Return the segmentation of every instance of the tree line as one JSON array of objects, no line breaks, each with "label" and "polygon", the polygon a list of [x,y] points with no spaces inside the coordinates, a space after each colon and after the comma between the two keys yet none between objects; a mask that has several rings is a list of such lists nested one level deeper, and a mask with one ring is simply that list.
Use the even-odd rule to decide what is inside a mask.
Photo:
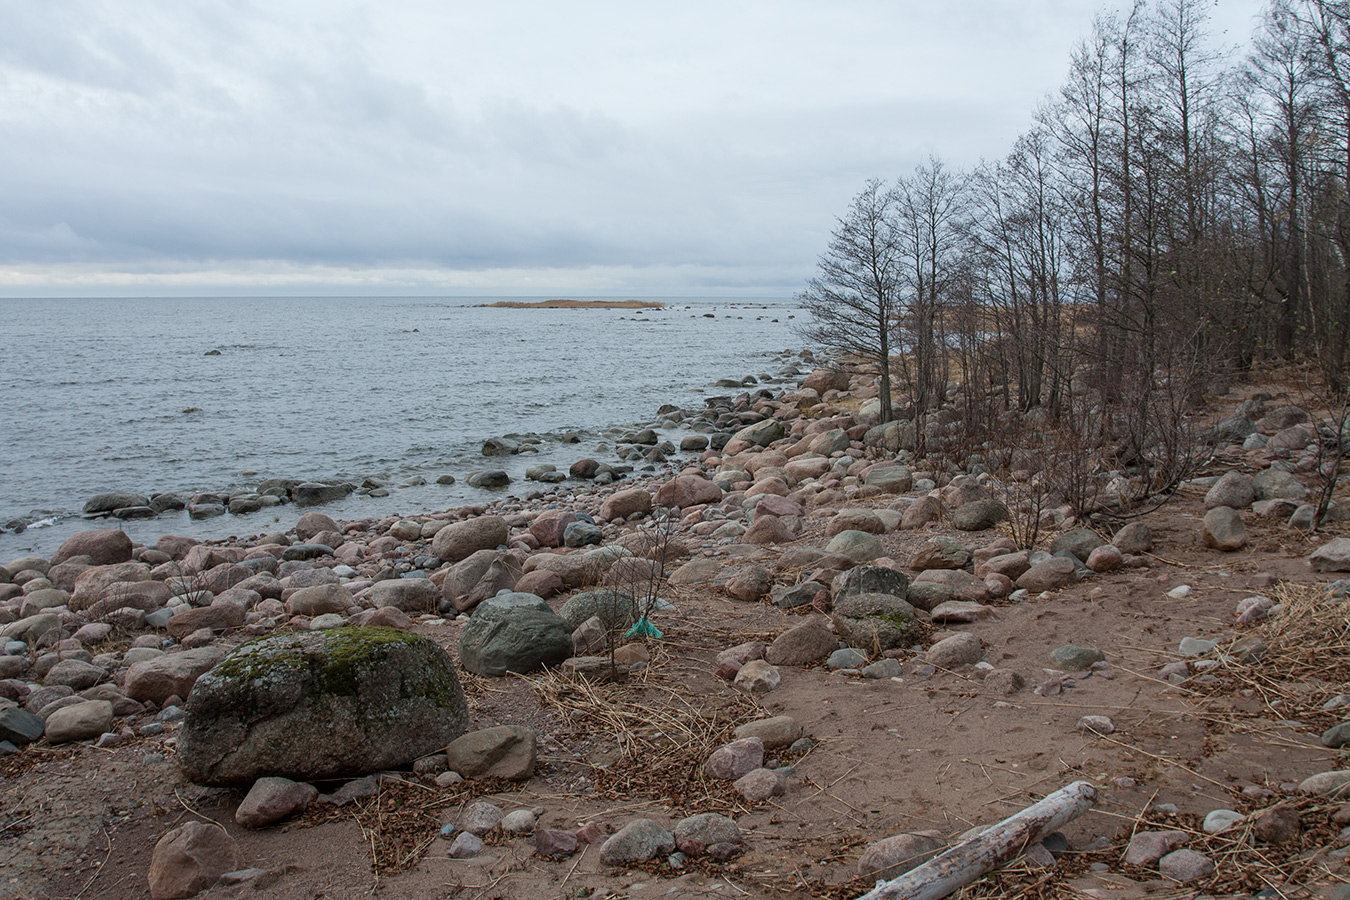
[{"label": "tree line", "polygon": [[[959,171],[934,156],[894,181],[869,180],[839,219],[818,270],[798,299],[813,315],[804,335],[826,347],[880,366],[883,416],[918,423],[910,441],[919,452],[944,444],[977,451],[1010,434],[1009,420],[1045,429],[1074,429],[1073,440],[1112,444],[1118,467],[1143,466],[1148,490],[1178,476],[1174,442],[1188,404],[1217,382],[1272,361],[1314,362],[1332,390],[1344,394],[1350,381],[1350,0],[1271,0],[1244,55],[1218,50],[1207,23],[1205,0],[1137,0],[1127,12],[1099,16],[1072,54],[1067,76],[1004,158]],[[955,403],[951,381],[964,386]]]}]

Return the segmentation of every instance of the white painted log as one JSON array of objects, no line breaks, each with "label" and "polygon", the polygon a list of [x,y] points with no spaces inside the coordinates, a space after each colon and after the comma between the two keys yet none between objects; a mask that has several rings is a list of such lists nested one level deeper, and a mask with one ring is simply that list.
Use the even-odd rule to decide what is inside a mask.
[{"label": "white painted log", "polygon": [[882,882],[857,900],[939,900],[1021,855],[1026,849],[1090,809],[1096,801],[1096,790],[1089,782],[1079,781],[1066,786],[972,838],[892,880]]}]

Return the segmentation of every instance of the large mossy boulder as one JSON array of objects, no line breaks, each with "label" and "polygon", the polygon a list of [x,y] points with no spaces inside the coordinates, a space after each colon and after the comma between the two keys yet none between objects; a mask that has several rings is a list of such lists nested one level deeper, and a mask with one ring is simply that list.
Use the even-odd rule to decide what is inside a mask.
[{"label": "large mossy boulder", "polygon": [[462,634],[459,646],[460,663],[469,671],[479,675],[502,676],[509,672],[525,674],[545,666],[555,666],[572,655],[571,628],[565,619],[553,611],[543,599],[533,594],[514,592],[489,598],[477,606]]},{"label": "large mossy boulder", "polygon": [[278,776],[300,781],[353,777],[407,764],[441,748],[465,732],[469,715],[450,654],[426,637],[398,629],[351,627],[268,637],[241,646],[196,681],[188,700],[177,747],[178,761],[187,779],[200,784],[247,786],[259,777]]},{"label": "large mossy boulder", "polygon": [[887,650],[908,647],[920,639],[924,632],[924,627],[913,606],[900,597],[885,593],[860,593],[848,595],[837,601],[832,612],[836,630],[849,646],[860,649],[869,654],[879,654]]}]

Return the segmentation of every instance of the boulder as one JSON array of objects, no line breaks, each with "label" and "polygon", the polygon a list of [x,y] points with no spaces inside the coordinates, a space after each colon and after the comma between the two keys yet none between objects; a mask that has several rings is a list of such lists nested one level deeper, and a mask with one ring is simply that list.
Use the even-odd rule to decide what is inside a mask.
[{"label": "boulder", "polygon": [[1033,593],[1052,591],[1070,584],[1076,580],[1077,566],[1073,560],[1063,557],[1053,557],[1035,564],[1015,580],[1017,587]]},{"label": "boulder", "polygon": [[631,488],[618,491],[606,498],[601,507],[600,518],[604,520],[625,519],[636,514],[649,514],[653,507],[651,494],[645,488]]},{"label": "boulder", "polygon": [[753,446],[766,447],[784,436],[785,430],[781,421],[770,418],[752,424],[735,433],[732,439],[746,442]]},{"label": "boulder", "polygon": [[1317,572],[1350,572],[1350,538],[1336,538],[1321,546],[1308,557],[1313,570]]},{"label": "boulder", "polygon": [[907,530],[912,530],[921,528],[940,519],[942,514],[942,504],[937,496],[927,495],[918,499],[904,510],[901,519],[900,528]]},{"label": "boulder", "polygon": [[488,549],[477,551],[448,570],[441,584],[441,597],[461,612],[470,610],[482,601],[503,591],[514,589],[522,577],[522,567],[516,551]]},{"label": "boulder", "polygon": [[821,661],[838,648],[838,638],[820,621],[809,620],[789,629],[777,637],[766,651],[765,658],[770,665],[808,666]]},{"label": "boulder", "polygon": [[734,731],[735,738],[740,739],[754,737],[759,738],[765,750],[780,749],[788,746],[803,736],[803,728],[792,716],[780,715],[756,720],[738,726]]},{"label": "boulder", "polygon": [[756,516],[751,525],[741,537],[743,543],[763,546],[775,544],[789,543],[797,539],[797,534],[783,517],[765,514]]},{"label": "boulder", "polygon": [[154,845],[148,875],[151,900],[176,900],[191,897],[214,886],[225,873],[237,870],[240,865],[240,856],[234,839],[219,825],[190,821],[169,831]]},{"label": "boulder", "polygon": [[341,532],[338,524],[330,517],[318,511],[311,511],[302,515],[297,522],[294,529],[301,542],[309,542],[315,535],[325,532]]},{"label": "boulder", "polygon": [[847,557],[857,564],[866,564],[884,555],[885,551],[879,539],[870,533],[856,530],[844,530],[835,535],[826,546],[827,552]]},{"label": "boulder", "polygon": [[452,742],[445,749],[448,769],[466,778],[500,778],[511,781],[526,781],[533,775],[537,756],[537,740],[535,732],[522,726],[503,725],[466,733]]},{"label": "boulder", "polygon": [[921,625],[914,607],[899,596],[881,593],[852,593],[836,600],[832,612],[834,623],[840,635],[849,646],[877,655],[888,650],[909,647],[921,636]]},{"label": "boulder", "polygon": [[1202,541],[1205,546],[1225,552],[1237,551],[1247,544],[1246,530],[1240,515],[1236,510],[1226,506],[1219,506],[1208,510],[1204,517],[1202,527]]},{"label": "boulder", "polygon": [[859,876],[884,880],[893,879],[935,857],[945,848],[943,841],[934,835],[902,833],[871,844],[863,853],[857,865]]},{"label": "boulder", "polygon": [[653,820],[644,818],[631,821],[605,841],[601,847],[601,861],[606,865],[615,866],[644,861],[666,856],[675,851],[676,843],[674,834]]},{"label": "boulder", "polygon": [[427,578],[397,578],[377,582],[363,593],[362,599],[373,604],[376,608],[393,607],[407,613],[432,613],[436,611],[441,595],[441,590]]},{"label": "boulder", "polygon": [[927,650],[924,659],[930,664],[943,669],[953,669],[978,662],[984,655],[980,640],[976,635],[969,633],[958,633],[936,643]]},{"label": "boulder", "polygon": [[226,656],[226,649],[212,645],[168,654],[132,664],[128,669],[123,687],[125,695],[137,701],[161,704],[170,696],[187,697],[199,677],[211,669]]},{"label": "boulder", "polygon": [[206,607],[186,609],[176,613],[166,623],[165,628],[171,636],[180,641],[197,630],[205,628],[217,632],[240,627],[244,625],[247,613],[243,606],[225,600]]},{"label": "boulder", "polygon": [[430,639],[399,629],[352,627],[269,637],[243,645],[196,682],[189,697],[177,749],[178,761],[188,779],[201,784],[243,786],[263,776],[280,776],[302,781],[354,777],[402,765],[440,749],[464,731],[469,715],[450,656]]},{"label": "boulder", "polygon": [[433,536],[432,554],[446,563],[456,563],[465,559],[475,552],[486,549],[495,549],[499,546],[507,543],[509,536],[509,527],[502,516],[486,515],[445,526]]},{"label": "boulder", "polygon": [[1075,528],[1056,536],[1051,543],[1050,551],[1054,556],[1066,550],[1080,561],[1086,561],[1094,549],[1106,544],[1093,530],[1086,528]]},{"label": "boulder", "polygon": [[1116,532],[1110,543],[1118,549],[1123,554],[1140,554],[1150,552],[1153,548],[1151,528],[1143,522],[1134,522],[1126,525]]},{"label": "boulder", "polygon": [[722,498],[722,490],[713,482],[695,475],[680,475],[665,483],[658,489],[655,499],[655,504],[661,507],[685,509],[696,505],[718,503]]},{"label": "boulder", "polygon": [[309,784],[285,778],[267,776],[256,780],[235,812],[235,820],[239,825],[249,828],[260,828],[304,812],[307,807],[318,795],[317,789]]},{"label": "boulder", "polygon": [[332,613],[343,614],[356,603],[351,591],[343,584],[334,583],[296,589],[285,599],[285,609],[289,615],[311,617]]},{"label": "boulder", "polygon": [[1218,507],[1229,507],[1235,509],[1241,509],[1249,506],[1255,501],[1255,492],[1251,478],[1235,470],[1229,470],[1208,491],[1204,499],[1204,506],[1206,510]]},{"label": "boulder", "polygon": [[113,704],[105,700],[86,700],[58,709],[46,717],[45,739],[53,744],[96,739],[111,728],[113,717]]},{"label": "boulder", "polygon": [[755,736],[739,739],[720,747],[713,752],[705,764],[705,770],[709,777],[716,779],[735,780],[752,771],[763,767],[765,747],[761,739]]},{"label": "boulder", "polygon": [[958,540],[945,536],[938,536],[927,541],[918,548],[909,567],[918,570],[941,569],[961,569],[971,560],[971,554]]},{"label": "boulder", "polygon": [[566,527],[579,520],[570,510],[550,509],[540,513],[531,524],[528,530],[538,542],[540,547],[553,548],[562,546]]},{"label": "boulder", "polygon": [[573,630],[592,617],[598,618],[603,629],[620,633],[636,622],[640,613],[636,599],[628,593],[607,589],[579,593],[569,598],[558,613],[567,623],[569,630]]},{"label": "boulder", "polygon": [[[131,561],[133,548],[131,540],[124,532],[118,529],[103,529],[76,533],[65,540],[51,558],[50,563],[54,567],[73,557],[88,556],[92,565],[108,565]],[[128,506],[137,504],[123,504]]]},{"label": "boulder", "polygon": [[526,674],[544,666],[556,666],[571,655],[571,628],[566,620],[553,611],[543,599],[531,594],[509,593],[486,599],[476,608],[460,639],[459,656],[462,665],[474,674],[498,676],[511,672]]},{"label": "boulder", "polygon": [[959,507],[952,516],[952,526],[961,531],[979,531],[986,530],[1007,519],[1008,513],[1007,509],[1001,502],[991,499],[985,499],[968,502]]},{"label": "boulder", "polygon": [[1307,490],[1292,473],[1268,468],[1258,473],[1253,477],[1252,482],[1255,498],[1259,500],[1281,499],[1295,501],[1301,500],[1306,496]]},{"label": "boulder", "polygon": [[838,603],[842,598],[855,594],[890,594],[902,599],[906,598],[909,586],[909,579],[900,571],[882,566],[859,565],[835,577],[831,586],[834,602]]}]

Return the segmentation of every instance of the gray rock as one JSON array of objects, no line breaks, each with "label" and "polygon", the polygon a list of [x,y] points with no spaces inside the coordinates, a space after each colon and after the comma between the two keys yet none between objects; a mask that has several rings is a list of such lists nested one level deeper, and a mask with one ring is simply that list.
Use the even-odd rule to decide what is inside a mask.
[{"label": "gray rock", "polygon": [[909,586],[909,580],[905,574],[891,568],[882,566],[859,565],[836,576],[831,587],[835,604],[847,596],[861,594],[888,594],[902,599],[906,598]]},{"label": "gray rock", "polygon": [[284,778],[268,776],[256,780],[235,812],[235,820],[239,825],[249,828],[260,828],[303,812],[318,795],[318,790],[311,785]]},{"label": "gray rock", "polygon": [[587,522],[579,521],[570,523],[564,528],[564,546],[571,548],[576,548],[593,545],[599,545],[603,543],[603,531],[599,526]]},{"label": "gray rock", "polygon": [[111,728],[113,716],[113,708],[110,702],[103,700],[87,700],[59,709],[47,716],[46,721],[45,737],[49,743],[56,744],[95,739]]},{"label": "gray rock", "polygon": [[453,859],[468,859],[477,856],[482,850],[484,845],[482,840],[472,832],[466,830],[458,833],[453,840],[447,852],[448,856]]},{"label": "gray rock", "polygon": [[39,740],[43,734],[45,722],[38,716],[25,710],[14,707],[0,709],[0,740],[7,741],[18,747]]},{"label": "gray rock", "polygon": [[825,625],[817,621],[808,621],[792,627],[776,638],[766,651],[765,658],[770,665],[807,666],[820,662],[838,647],[837,638]]},{"label": "gray rock", "polygon": [[48,671],[43,681],[44,685],[66,685],[77,691],[91,687],[108,678],[108,672],[99,666],[76,659],[62,659]]},{"label": "gray rock", "polygon": [[[1350,538],[1336,538],[1319,547],[1308,557],[1314,571],[1321,572],[1350,572]],[[0,630],[0,634],[4,634],[4,630]]]},{"label": "gray rock", "polygon": [[210,785],[247,785],[263,775],[274,775],[304,781],[356,776],[405,764],[440,749],[464,731],[469,715],[450,656],[430,639],[400,629],[351,627],[324,631],[278,635],[241,646],[193,685],[178,743],[178,762],[189,780]]},{"label": "gray rock", "polygon": [[566,620],[553,611],[543,599],[532,594],[508,593],[483,601],[474,611],[459,643],[459,661],[468,670],[480,675],[500,676],[510,672],[526,674],[544,666],[558,665],[571,655],[571,628]]},{"label": "gray rock", "polygon": [[884,555],[884,549],[878,538],[869,533],[850,529],[842,531],[835,535],[825,547],[828,552],[845,556],[859,564],[866,564]]},{"label": "gray rock", "polygon": [[957,508],[952,517],[952,527],[962,531],[979,531],[986,530],[1007,519],[1008,513],[1007,509],[1001,502],[991,499],[970,501]]},{"label": "gray rock", "polygon": [[939,668],[951,670],[978,662],[984,655],[980,640],[976,635],[968,633],[959,633],[943,639],[929,648],[924,657],[927,663]]},{"label": "gray rock", "polygon": [[1184,656],[1191,657],[1202,656],[1210,652],[1218,645],[1218,641],[1191,637],[1186,637],[1179,642],[1179,650]]},{"label": "gray rock", "polygon": [[443,591],[427,578],[398,578],[377,582],[364,592],[363,597],[377,608],[392,607],[407,613],[426,613],[435,612]]},{"label": "gray rock", "polygon": [[291,492],[292,499],[296,506],[303,507],[318,505],[335,501],[341,499],[351,493],[353,489],[351,485],[345,484],[330,484],[314,482],[305,482],[294,487]]},{"label": "gray rock", "polygon": [[677,823],[674,832],[677,846],[687,840],[695,840],[706,846],[722,843],[739,844],[743,843],[743,837],[739,828],[733,819],[721,814],[710,812],[689,816]]},{"label": "gray rock", "polygon": [[1245,816],[1241,813],[1232,810],[1222,809],[1217,809],[1209,812],[1205,817],[1202,824],[1202,830],[1208,834],[1214,834],[1229,830],[1244,820]]},{"label": "gray rock", "polygon": [[499,806],[487,801],[477,801],[466,808],[461,825],[461,829],[479,836],[486,835],[499,827],[504,817],[504,812]]},{"label": "gray rock", "polygon": [[789,746],[803,735],[803,728],[792,716],[781,715],[742,724],[735,729],[734,734],[737,739],[756,737],[760,739],[765,750],[772,750]]},{"label": "gray rock", "polygon": [[750,425],[735,433],[734,438],[745,441],[753,445],[764,447],[783,437],[784,433],[784,428],[780,420],[770,418]]},{"label": "gray rock", "polygon": [[870,845],[864,852],[858,862],[858,876],[887,880],[893,879],[935,857],[945,849],[945,843],[934,834],[915,834],[903,833],[886,838]]},{"label": "gray rock", "polygon": [[1181,849],[1168,854],[1159,860],[1159,870],[1163,876],[1183,884],[1204,878],[1214,873],[1216,866],[1210,858],[1196,851],[1185,849]]},{"label": "gray rock", "polygon": [[830,654],[826,661],[827,667],[833,669],[857,669],[866,663],[867,655],[854,647],[847,647],[836,650]]},{"label": "gray rock", "polygon": [[1208,510],[1204,517],[1202,528],[1202,541],[1205,546],[1225,552],[1235,551],[1245,546],[1247,542],[1246,530],[1239,513],[1230,507],[1218,506]]},{"label": "gray rock", "polygon": [[505,590],[511,591],[522,578],[522,566],[514,551],[485,549],[473,553],[449,569],[442,583],[441,596],[459,611],[466,612],[472,609],[482,601]]},{"label": "gray rock", "polygon": [[917,638],[922,627],[914,607],[899,596],[883,593],[859,593],[847,595],[835,602],[831,615],[840,636],[852,647],[878,654],[888,650],[910,646]]},{"label": "gray rock", "polygon": [[709,777],[716,779],[735,780],[748,773],[763,766],[765,746],[759,737],[752,736],[733,741],[715,750],[705,764],[705,770]]},{"label": "gray rock", "polygon": [[1350,742],[1350,722],[1343,722],[1327,730],[1322,734],[1321,739],[1322,744],[1329,748],[1339,748]]},{"label": "gray rock", "polygon": [[1066,550],[1079,560],[1086,560],[1091,555],[1092,551],[1106,543],[1093,531],[1087,528],[1076,528],[1056,536],[1052,542],[1050,550],[1052,555]]},{"label": "gray rock", "polygon": [[1062,557],[1051,557],[1035,564],[1015,580],[1016,587],[1034,593],[1038,593],[1055,590],[1073,583],[1077,577],[1078,566],[1073,560]]},{"label": "gray rock", "polygon": [[918,548],[909,567],[918,570],[943,569],[961,569],[971,560],[971,554],[958,540],[945,536],[938,536],[928,540]]},{"label": "gray rock", "polygon": [[745,663],[735,675],[734,684],[737,689],[745,692],[754,697],[762,696],[776,688],[781,681],[781,674],[778,668],[762,659],[756,659]]},{"label": "gray rock", "polygon": [[1315,795],[1326,795],[1340,797],[1350,794],[1350,770],[1338,770],[1319,773],[1304,779],[1299,785],[1299,791],[1304,794]]},{"label": "gray rock", "polygon": [[761,768],[748,773],[735,781],[732,786],[749,803],[759,803],[776,796],[782,796],[786,791],[786,777],[779,771]]},{"label": "gray rock", "polygon": [[675,835],[653,820],[644,818],[631,821],[605,841],[601,847],[601,860],[605,865],[614,866],[635,862],[641,862],[668,855],[676,849]]},{"label": "gray rock", "polygon": [[147,506],[149,502],[149,498],[143,495],[123,492],[110,492],[94,495],[83,506],[83,513],[87,515],[95,515],[111,513],[116,509],[128,507]]},{"label": "gray rock", "polygon": [[1206,511],[1217,507],[1228,507],[1234,509],[1241,509],[1250,506],[1256,498],[1251,478],[1235,470],[1230,470],[1211,487],[1203,500]]},{"label": "gray rock", "polygon": [[214,886],[224,874],[239,869],[240,857],[235,840],[219,825],[190,821],[169,831],[154,845],[148,873],[151,900],[174,900],[191,897]]},{"label": "gray rock", "polygon": [[1259,500],[1281,499],[1295,501],[1301,500],[1307,495],[1307,490],[1292,473],[1268,468],[1256,474],[1252,480],[1255,498]]},{"label": "gray rock", "polygon": [[485,515],[449,525],[439,530],[432,539],[432,554],[446,563],[460,562],[479,550],[494,549],[508,541],[509,527],[503,517],[492,515]]},{"label": "gray rock", "polygon": [[569,628],[574,629],[589,619],[599,617],[603,627],[611,631],[624,631],[637,621],[639,613],[636,600],[628,593],[605,589],[579,593],[568,599],[559,611],[559,615],[567,622]]},{"label": "gray rock", "polygon": [[860,673],[864,678],[873,679],[882,679],[899,677],[903,671],[903,667],[898,660],[890,658],[883,658],[862,668]]},{"label": "gray rock", "polygon": [[1050,658],[1058,668],[1070,671],[1085,671],[1091,668],[1094,663],[1105,661],[1105,654],[1097,648],[1068,644],[1060,647],[1051,652]]},{"label": "gray rock", "polygon": [[905,466],[879,466],[868,471],[864,477],[864,485],[875,487],[886,493],[904,493],[910,490],[913,484],[912,472]]},{"label": "gray rock", "polygon": [[503,725],[471,732],[452,741],[446,749],[447,767],[465,778],[481,778],[494,777],[514,781],[528,780],[533,775],[537,756],[537,739],[534,731],[523,726]]},{"label": "gray rock", "polygon": [[1151,528],[1143,522],[1132,522],[1122,527],[1113,537],[1110,543],[1123,553],[1136,555],[1151,551],[1153,547]]}]

